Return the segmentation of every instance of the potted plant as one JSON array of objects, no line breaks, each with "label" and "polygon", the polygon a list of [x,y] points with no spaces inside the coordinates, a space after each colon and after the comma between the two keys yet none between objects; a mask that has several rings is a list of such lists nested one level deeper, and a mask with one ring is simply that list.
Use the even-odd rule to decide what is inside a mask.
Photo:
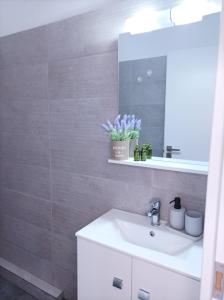
[{"label": "potted plant", "polygon": [[130,157],[134,157],[134,150],[136,145],[138,145],[138,141],[140,133],[141,127],[141,119],[137,119],[134,114],[131,116],[129,115],[127,116],[130,123],[129,135],[130,137],[129,155]]},{"label": "potted plant", "polygon": [[105,129],[110,138],[112,142],[112,151],[111,156],[112,154],[112,159],[117,160],[127,160],[129,157],[129,150],[130,130],[130,123],[127,118],[127,115],[124,115],[123,119],[119,114],[115,119],[113,124],[108,120],[106,124],[102,124],[103,129]]}]

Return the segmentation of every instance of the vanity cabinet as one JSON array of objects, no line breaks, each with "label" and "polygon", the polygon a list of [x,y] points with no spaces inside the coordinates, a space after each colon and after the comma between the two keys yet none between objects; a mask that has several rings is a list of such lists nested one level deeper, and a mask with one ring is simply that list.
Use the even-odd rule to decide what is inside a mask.
[{"label": "vanity cabinet", "polygon": [[78,300],[127,300],[131,299],[131,269],[132,261],[130,256],[112,250],[89,241],[82,239],[78,239]]},{"label": "vanity cabinet", "polygon": [[78,300],[198,300],[200,291],[200,282],[169,270],[162,267],[156,266],[140,259],[134,258],[130,256],[81,238],[78,238]]},{"label": "vanity cabinet", "polygon": [[194,280],[169,270],[162,267],[156,266],[142,260],[133,258],[132,271],[132,300],[195,300],[199,300],[200,296],[200,285],[199,281]]}]

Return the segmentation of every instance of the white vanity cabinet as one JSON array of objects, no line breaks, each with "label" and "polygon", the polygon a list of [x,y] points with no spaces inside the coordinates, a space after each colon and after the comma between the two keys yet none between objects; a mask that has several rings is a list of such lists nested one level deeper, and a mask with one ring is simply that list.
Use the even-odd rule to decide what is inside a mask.
[{"label": "white vanity cabinet", "polygon": [[78,237],[78,300],[199,300],[200,282],[189,278],[164,268],[149,263],[143,260],[134,258],[131,256],[84,239]]},{"label": "white vanity cabinet", "polygon": [[131,272],[132,261],[130,256],[121,253],[89,241],[79,238],[78,241],[78,300],[127,300],[131,299]]},{"label": "white vanity cabinet", "polygon": [[200,282],[166,269],[162,267],[156,266],[142,260],[133,258],[132,269],[132,300],[195,300],[199,300],[200,296]]}]

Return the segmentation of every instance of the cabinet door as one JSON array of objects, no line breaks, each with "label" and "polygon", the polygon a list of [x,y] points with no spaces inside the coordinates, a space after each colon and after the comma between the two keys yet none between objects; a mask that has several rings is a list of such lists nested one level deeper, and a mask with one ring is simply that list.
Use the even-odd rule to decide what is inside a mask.
[{"label": "cabinet door", "polygon": [[78,300],[131,300],[131,257],[127,256],[123,254],[89,241],[79,238],[78,241]]},{"label": "cabinet door", "polygon": [[179,274],[171,271],[148,263],[137,259],[133,259],[132,288],[132,300],[199,300],[200,290],[200,282],[186,277]]}]

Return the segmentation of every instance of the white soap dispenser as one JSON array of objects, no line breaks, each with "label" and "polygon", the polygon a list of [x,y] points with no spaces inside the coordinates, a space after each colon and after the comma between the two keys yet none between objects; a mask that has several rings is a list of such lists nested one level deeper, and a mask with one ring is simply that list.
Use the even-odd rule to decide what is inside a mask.
[{"label": "white soap dispenser", "polygon": [[176,197],[175,199],[170,202],[170,204],[174,202],[174,207],[173,205],[170,209],[170,226],[174,228],[175,229],[179,230],[183,230],[184,229],[185,219],[185,208],[181,207],[181,199],[180,197]]}]

